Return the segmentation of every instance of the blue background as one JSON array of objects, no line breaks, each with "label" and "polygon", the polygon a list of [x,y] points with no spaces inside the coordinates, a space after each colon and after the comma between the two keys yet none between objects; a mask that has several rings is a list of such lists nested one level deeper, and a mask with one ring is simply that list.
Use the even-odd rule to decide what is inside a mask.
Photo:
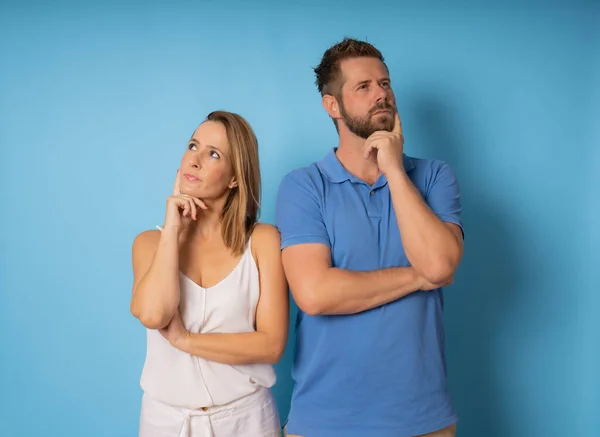
[{"label": "blue background", "polygon": [[[286,172],[316,160],[338,141],[335,129],[320,104],[312,70],[327,47],[346,36],[366,38],[382,50],[389,65],[405,131],[407,154],[448,160],[458,175],[463,193],[466,252],[454,285],[447,290],[446,311],[449,380],[460,418],[459,437],[592,437],[600,435],[600,321],[598,317],[600,181],[600,3],[596,1],[533,2],[339,1],[324,2],[190,2],[0,2],[0,436],[136,436],[140,404],[139,378],[145,353],[145,330],[128,312],[131,289],[131,244],[136,234],[161,222],[177,166],[193,128],[214,108],[242,113],[255,129],[260,142],[263,180],[263,221],[272,221],[277,185]],[[277,369],[280,377],[275,390],[283,421],[289,407],[292,341]]]}]

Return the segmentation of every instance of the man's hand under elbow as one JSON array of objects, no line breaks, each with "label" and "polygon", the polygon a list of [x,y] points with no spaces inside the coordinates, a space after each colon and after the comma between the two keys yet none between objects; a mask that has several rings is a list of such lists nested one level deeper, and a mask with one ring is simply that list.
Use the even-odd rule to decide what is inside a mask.
[{"label": "man's hand under elbow", "polygon": [[454,280],[454,274],[451,274],[431,282],[430,280],[423,276],[420,276],[421,282],[419,290],[428,291],[432,290],[451,285]]},{"label": "man's hand under elbow", "polygon": [[312,316],[322,315],[325,311],[324,305],[318,294],[314,288],[304,286],[300,291],[294,294],[294,299],[299,308],[306,314]]},{"label": "man's hand under elbow", "polygon": [[459,256],[455,256],[451,257],[439,257],[439,259],[432,259],[427,262],[427,265],[419,265],[414,267],[418,274],[422,276],[427,282],[441,286],[442,285],[447,285],[453,281],[454,275],[460,261]]}]

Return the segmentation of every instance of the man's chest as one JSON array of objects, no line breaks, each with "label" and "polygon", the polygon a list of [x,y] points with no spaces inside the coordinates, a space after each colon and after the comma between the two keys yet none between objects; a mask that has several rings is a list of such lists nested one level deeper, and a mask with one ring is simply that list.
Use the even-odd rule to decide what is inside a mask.
[{"label": "man's chest", "polygon": [[351,189],[341,190],[333,190],[324,197],[323,214],[325,223],[331,244],[332,260],[334,267],[363,271],[391,267],[399,267],[409,265],[405,255],[397,222],[395,210],[387,186],[376,189],[371,189],[365,185],[352,185]]}]

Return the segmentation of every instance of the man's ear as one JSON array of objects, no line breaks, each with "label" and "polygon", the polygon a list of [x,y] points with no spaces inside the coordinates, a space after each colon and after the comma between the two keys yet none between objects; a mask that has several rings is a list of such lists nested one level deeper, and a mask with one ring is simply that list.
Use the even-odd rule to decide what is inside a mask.
[{"label": "man's ear", "polygon": [[334,96],[330,94],[325,94],[322,98],[322,104],[324,108],[332,119],[337,119],[341,118],[341,116],[338,99]]}]

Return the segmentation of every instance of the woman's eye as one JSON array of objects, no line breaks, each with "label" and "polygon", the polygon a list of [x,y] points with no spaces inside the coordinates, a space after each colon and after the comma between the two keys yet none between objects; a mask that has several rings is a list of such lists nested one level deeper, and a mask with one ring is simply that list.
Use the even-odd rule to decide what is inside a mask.
[{"label": "woman's eye", "polygon": [[210,154],[210,156],[216,159],[219,159],[220,157],[218,153],[214,151],[211,151]]},{"label": "woman's eye", "polygon": [[188,150],[197,150],[197,148],[195,144],[194,143],[190,143],[188,146]]}]

